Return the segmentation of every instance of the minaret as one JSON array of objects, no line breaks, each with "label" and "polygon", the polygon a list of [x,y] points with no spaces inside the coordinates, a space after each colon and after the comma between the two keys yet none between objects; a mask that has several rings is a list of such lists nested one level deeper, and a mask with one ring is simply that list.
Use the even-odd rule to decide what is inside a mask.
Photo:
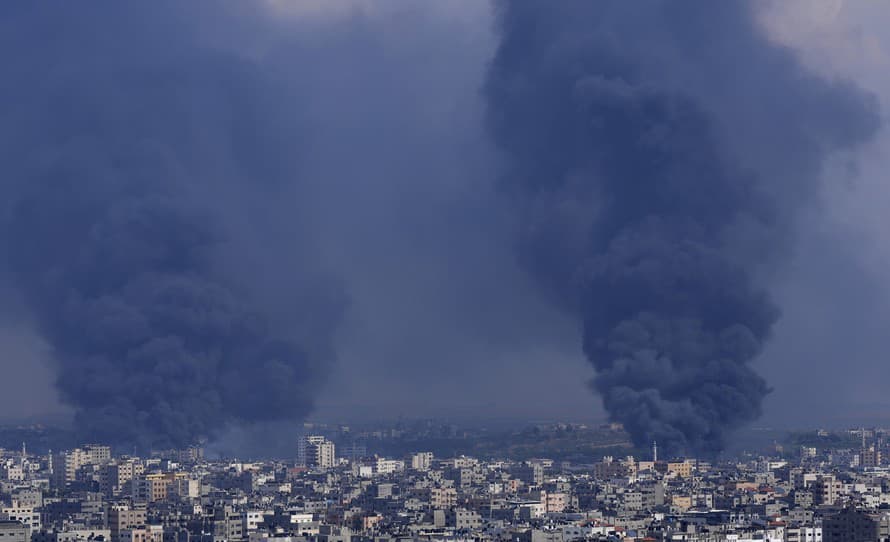
[{"label": "minaret", "polygon": [[652,455],[653,457],[653,463],[655,463],[658,461],[657,450],[657,442],[653,441]]},{"label": "minaret", "polygon": [[23,441],[22,445],[21,462],[22,467],[24,467],[27,455],[26,448],[26,443]]}]

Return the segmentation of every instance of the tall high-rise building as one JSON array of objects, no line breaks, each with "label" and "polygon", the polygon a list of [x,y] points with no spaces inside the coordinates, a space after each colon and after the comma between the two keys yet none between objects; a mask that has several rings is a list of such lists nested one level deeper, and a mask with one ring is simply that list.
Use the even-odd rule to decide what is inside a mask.
[{"label": "tall high-rise building", "polygon": [[57,485],[63,485],[67,482],[76,480],[77,472],[80,468],[86,465],[103,465],[107,463],[111,460],[111,450],[109,446],[93,444],[88,444],[81,448],[77,448],[57,453],[54,457],[51,457],[53,480]]},{"label": "tall high-rise building", "polygon": [[335,447],[334,443],[330,441],[323,436],[313,435],[301,436],[298,442],[298,462],[303,465],[308,467],[323,468],[330,468],[334,466],[336,462]]},{"label": "tall high-rise building", "polygon": [[881,465],[881,451],[873,445],[868,447],[863,447],[860,451],[860,459],[859,463],[861,468],[873,468]]},{"label": "tall high-rise building", "polygon": [[833,475],[819,475],[811,486],[815,503],[821,505],[834,505],[842,493],[843,484]]},{"label": "tall high-rise building", "polygon": [[432,452],[423,452],[412,455],[411,468],[415,470],[422,471],[426,471],[430,469],[432,464],[433,456]]},{"label": "tall high-rise building", "polygon": [[111,449],[109,446],[96,444],[88,444],[83,446],[84,464],[97,465],[101,465],[107,463],[111,458]]},{"label": "tall high-rise building", "polygon": [[144,472],[144,465],[141,461],[134,459],[121,459],[111,463],[106,464],[100,472],[100,490],[107,496],[115,496],[120,494],[128,483],[135,478],[141,476]]},{"label": "tall high-rise building", "polygon": [[58,485],[64,485],[65,482],[70,482],[76,480],[76,471],[85,463],[82,449],[74,449],[68,451],[58,452],[52,460],[53,468],[53,481]]}]

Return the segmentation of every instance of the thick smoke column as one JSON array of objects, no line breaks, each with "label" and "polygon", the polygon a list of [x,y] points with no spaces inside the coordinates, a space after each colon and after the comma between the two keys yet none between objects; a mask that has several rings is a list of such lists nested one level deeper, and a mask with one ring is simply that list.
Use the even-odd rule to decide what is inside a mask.
[{"label": "thick smoke column", "polygon": [[[2,239],[13,282],[53,352],[62,399],[73,407],[82,437],[147,446],[182,446],[199,437],[213,437],[231,422],[293,419],[305,415],[311,406],[311,392],[324,374],[325,348],[306,343],[282,312],[261,302],[255,284],[273,282],[276,270],[262,266],[270,261],[286,267],[286,252],[300,248],[295,238],[243,266],[229,263],[254,257],[270,235],[248,233],[262,217],[249,217],[252,204],[262,206],[277,184],[297,174],[290,160],[296,140],[288,130],[288,111],[270,107],[274,86],[247,60],[202,46],[194,24],[208,19],[202,12],[185,13],[177,4],[64,4],[44,9],[34,6],[4,6],[4,64],[2,156],[4,171],[0,185],[4,197]],[[335,300],[324,298],[314,307],[298,307],[319,321],[336,312]],[[284,300],[301,287],[296,271],[277,297]],[[329,339],[320,325],[314,342],[323,344]],[[267,201],[263,212],[274,212]]]},{"label": "thick smoke column", "polygon": [[516,198],[523,218],[521,257],[539,280],[583,322],[584,351],[597,372],[593,383],[612,419],[623,423],[639,447],[655,441],[674,452],[715,452],[722,448],[727,432],[757,418],[769,386],[749,365],[761,350],[779,313],[758,277],[787,250],[796,210],[816,195],[823,162],[829,153],[851,147],[869,138],[878,125],[872,99],[846,84],[824,81],[805,71],[787,51],[767,41],[753,19],[748,2],[589,2],[583,0],[548,3],[531,0],[500,3],[500,42],[485,85],[491,133],[508,161],[504,189]]}]

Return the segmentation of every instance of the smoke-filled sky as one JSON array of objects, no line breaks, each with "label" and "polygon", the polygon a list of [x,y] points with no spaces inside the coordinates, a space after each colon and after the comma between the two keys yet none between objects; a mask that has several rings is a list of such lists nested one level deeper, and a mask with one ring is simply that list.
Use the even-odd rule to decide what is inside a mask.
[{"label": "smoke-filled sky", "polygon": [[[198,237],[185,242],[174,229],[156,251],[187,249],[189,260],[116,261],[114,265],[149,265],[155,276],[199,278],[230,293],[242,313],[264,330],[247,350],[282,341],[300,352],[291,381],[314,388],[315,419],[435,416],[529,419],[605,419],[601,401],[587,386],[595,373],[584,357],[579,323],[528,270],[517,236],[523,219],[504,185],[505,158],[486,123],[486,79],[503,32],[486,2],[372,2],[340,0],[230,5],[231,12],[200,3],[174,4],[137,13],[115,5],[66,5],[64,12],[27,8],[2,17],[4,124],[0,131],[5,216],[22,217],[10,203],[52,195],[58,208],[85,212],[134,205],[132,183],[139,201],[159,202],[172,221],[186,216],[185,230]],[[813,202],[795,214],[795,241],[763,282],[782,312],[761,355],[750,364],[771,386],[759,424],[830,424],[879,418],[888,406],[880,383],[890,375],[885,361],[890,244],[884,210],[890,194],[882,179],[888,141],[883,128],[867,144],[829,159]],[[68,412],[73,384],[54,385],[62,337],[56,312],[46,308],[46,281],[34,285],[34,269],[54,268],[72,277],[107,269],[107,254],[89,263],[48,248],[50,258],[5,266],[1,283],[0,366],[6,380],[21,383],[0,396],[0,418],[19,419]],[[788,47],[807,69],[825,79],[847,78],[888,103],[890,36],[884,36],[890,9],[878,3],[803,1],[750,3],[765,38]],[[42,236],[29,229],[55,224],[46,214],[37,220],[15,219],[3,236],[22,259]],[[91,294],[140,297],[126,286],[77,284]],[[98,250],[95,227],[115,228],[113,211],[104,220],[85,219]],[[662,68],[677,79],[689,75],[689,66],[665,64]],[[75,197],[60,196],[58,182],[69,183]],[[768,97],[772,80],[756,82]],[[727,97],[695,97],[711,105]],[[276,417],[241,414],[246,421]],[[231,408],[263,408],[248,402]],[[744,50],[732,62],[747,62]]]},{"label": "smoke-filled sky", "polygon": [[758,419],[770,385],[750,367],[768,341],[781,310],[768,292],[773,268],[783,266],[796,237],[798,213],[814,200],[832,160],[870,140],[881,122],[875,97],[847,82],[816,76],[767,36],[746,2],[639,3],[567,1],[557,5],[512,1],[498,7],[499,44],[485,87],[492,136],[506,158],[505,182],[521,214],[520,257],[530,272],[581,322],[585,355],[598,373],[592,382],[612,420],[622,422],[639,447],[656,440],[672,451],[720,451],[732,430]]}]

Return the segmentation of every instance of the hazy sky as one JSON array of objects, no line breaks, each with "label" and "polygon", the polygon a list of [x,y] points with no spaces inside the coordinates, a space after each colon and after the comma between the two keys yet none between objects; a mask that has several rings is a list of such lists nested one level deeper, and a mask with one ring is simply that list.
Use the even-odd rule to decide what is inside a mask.
[{"label": "hazy sky", "polygon": [[[577,325],[547,302],[516,263],[512,217],[494,196],[497,162],[483,129],[480,87],[495,44],[490,10],[483,1],[421,2],[332,1],[292,2],[270,0],[265,12],[248,17],[242,26],[205,29],[208,41],[252,59],[273,74],[290,93],[308,130],[302,134],[299,186],[281,192],[281,217],[292,201],[317,253],[318,268],[335,272],[350,300],[335,333],[336,362],[317,401],[314,419],[370,419],[398,415],[588,420],[603,418],[602,406],[586,385],[593,371],[583,358]],[[884,179],[890,140],[884,128],[878,138],[858,155],[841,157],[825,182],[821,206],[802,217],[801,238],[792,262],[771,283],[784,312],[771,342],[755,366],[775,390],[768,399],[762,425],[868,422],[890,412],[884,384],[890,376],[890,333],[890,244],[886,214],[890,193]],[[884,3],[831,0],[761,2],[762,21],[776,40],[792,47],[811,68],[826,76],[849,78],[877,95],[886,109],[890,104],[890,6]],[[65,412],[52,388],[51,351],[34,332],[25,311],[8,310],[0,321],[0,367],[9,385],[0,396],[0,419],[32,418]],[[16,306],[15,291],[0,290],[9,306]]]},{"label": "hazy sky", "polygon": [[[887,234],[886,209],[890,199],[885,170],[890,142],[885,125],[873,142],[854,157],[839,158],[835,177],[826,177],[822,206],[807,216],[795,261],[774,286],[785,310],[777,329],[776,337],[758,365],[776,390],[768,402],[764,422],[776,421],[802,424],[887,422],[890,405],[882,384],[890,377],[890,363],[886,363],[890,339],[886,331],[890,322],[890,278],[890,238]],[[836,0],[804,1],[764,3],[763,21],[775,38],[795,49],[810,68],[828,76],[849,78],[878,96],[885,112],[890,104],[890,78],[888,74],[890,39],[886,29],[890,18],[889,6],[879,3]]]}]

